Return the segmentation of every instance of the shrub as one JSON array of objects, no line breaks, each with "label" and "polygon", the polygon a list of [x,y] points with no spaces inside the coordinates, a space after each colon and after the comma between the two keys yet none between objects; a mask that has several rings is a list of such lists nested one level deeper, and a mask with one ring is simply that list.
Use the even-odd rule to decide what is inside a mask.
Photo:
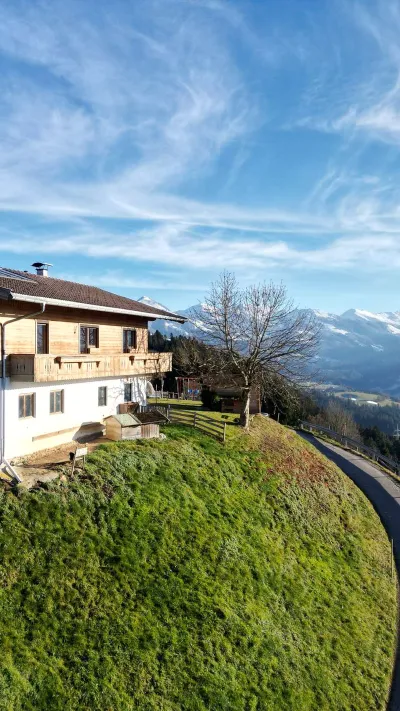
[{"label": "shrub", "polygon": [[202,402],[205,407],[213,411],[221,411],[221,399],[219,395],[214,391],[209,388],[203,388],[201,395]]}]

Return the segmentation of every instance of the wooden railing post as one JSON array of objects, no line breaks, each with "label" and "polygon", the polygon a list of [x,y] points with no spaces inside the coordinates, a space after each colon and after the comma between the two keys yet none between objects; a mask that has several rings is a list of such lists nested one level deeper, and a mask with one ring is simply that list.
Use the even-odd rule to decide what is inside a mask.
[{"label": "wooden railing post", "polygon": [[197,413],[194,413],[193,418],[193,426],[196,427],[196,425]]},{"label": "wooden railing post", "polygon": [[228,423],[224,422],[223,433],[223,441],[225,444],[226,440],[226,430],[227,424]]}]

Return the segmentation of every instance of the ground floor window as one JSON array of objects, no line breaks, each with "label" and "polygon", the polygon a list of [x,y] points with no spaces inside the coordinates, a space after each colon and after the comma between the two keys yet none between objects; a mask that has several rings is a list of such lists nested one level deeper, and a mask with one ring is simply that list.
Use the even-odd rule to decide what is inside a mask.
[{"label": "ground floor window", "polygon": [[132,383],[125,383],[124,388],[124,402],[131,402],[132,400]]},{"label": "ground floor window", "polygon": [[98,406],[106,406],[107,404],[107,387],[105,386],[100,386],[98,389]]},{"label": "ground floor window", "polygon": [[62,390],[55,391],[50,391],[50,413],[55,414],[62,413],[63,409],[64,391]]},{"label": "ground floor window", "polygon": [[35,403],[35,396],[32,392],[28,394],[24,394],[19,396],[19,418],[35,417],[34,407]]}]

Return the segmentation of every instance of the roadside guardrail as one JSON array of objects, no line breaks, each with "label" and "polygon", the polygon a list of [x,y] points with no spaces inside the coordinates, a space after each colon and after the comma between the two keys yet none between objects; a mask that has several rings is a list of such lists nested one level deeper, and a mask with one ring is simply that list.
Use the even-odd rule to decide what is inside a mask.
[{"label": "roadside guardrail", "polygon": [[305,421],[300,421],[300,427],[305,431],[319,433],[325,435],[347,448],[351,450],[364,455],[393,472],[399,474],[400,472],[400,463],[379,453],[375,450],[352,438],[348,437],[344,434],[341,434],[329,428],[316,424]]}]

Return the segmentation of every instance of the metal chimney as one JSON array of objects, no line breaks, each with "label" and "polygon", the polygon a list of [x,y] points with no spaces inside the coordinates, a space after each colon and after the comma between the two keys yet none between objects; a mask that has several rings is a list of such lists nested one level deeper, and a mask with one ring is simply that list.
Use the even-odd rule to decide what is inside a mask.
[{"label": "metal chimney", "polygon": [[52,264],[48,263],[35,262],[30,266],[33,266],[36,270],[37,275],[40,276],[44,277],[48,277],[48,268],[53,266]]}]

